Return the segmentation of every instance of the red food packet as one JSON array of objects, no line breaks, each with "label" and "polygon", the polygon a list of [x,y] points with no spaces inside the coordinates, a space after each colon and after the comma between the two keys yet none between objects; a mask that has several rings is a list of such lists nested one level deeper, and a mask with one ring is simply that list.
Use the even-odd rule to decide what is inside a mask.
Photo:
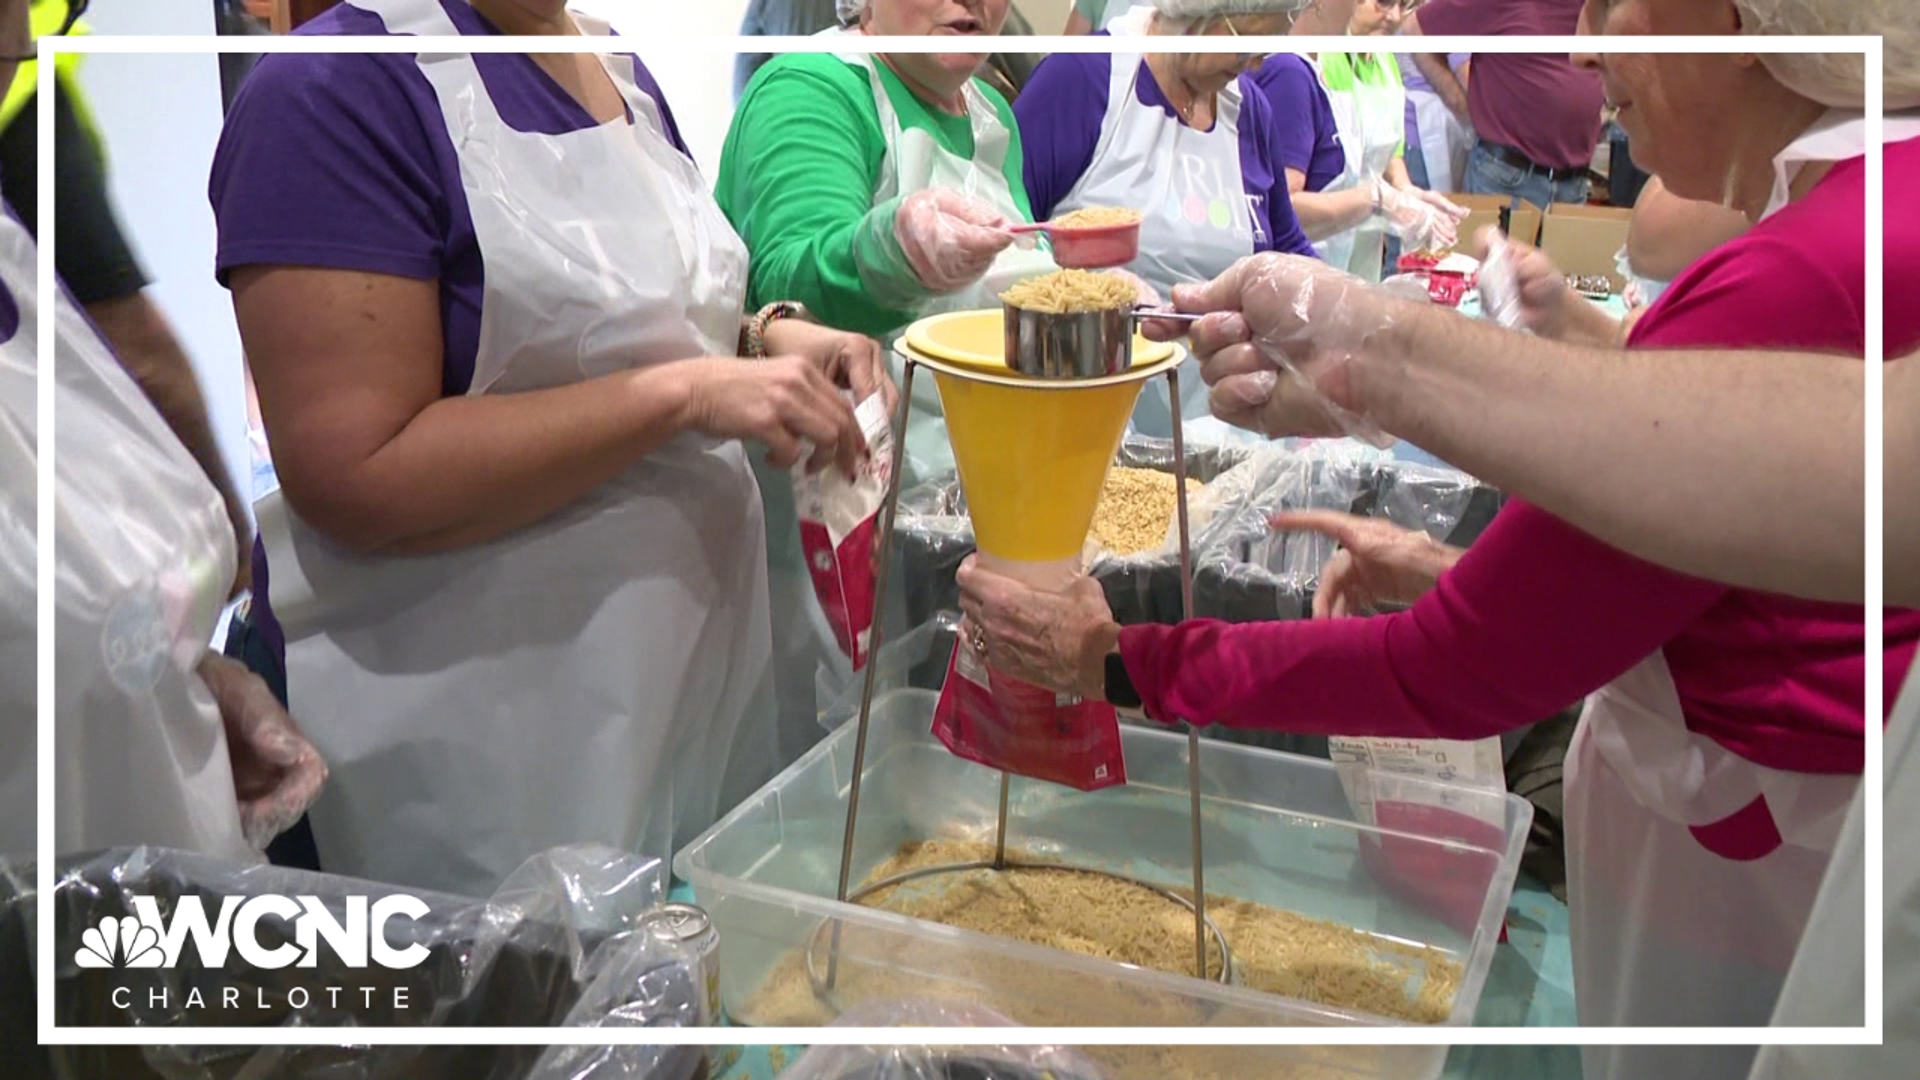
[{"label": "red food packet", "polygon": [[856,478],[850,480],[835,467],[807,475],[803,465],[794,467],[793,486],[802,547],[814,588],[840,650],[851,659],[853,671],[861,670],[868,655],[876,589],[874,555],[878,522],[892,474],[892,429],[882,396],[874,394],[855,407],[855,415],[868,444],[869,456]]},{"label": "red food packet", "polygon": [[970,648],[956,644],[934,716],[933,733],[954,755],[989,767],[1090,792],[1125,783],[1126,775],[1117,711],[1105,702],[1088,701],[994,673]]},{"label": "red food packet", "polygon": [[1499,739],[1464,741],[1335,737],[1330,742],[1330,755],[1338,767],[1341,782],[1360,820],[1386,831],[1362,836],[1360,850],[1364,866],[1391,893],[1426,910],[1463,935],[1475,931],[1505,843],[1501,799],[1506,789]]}]

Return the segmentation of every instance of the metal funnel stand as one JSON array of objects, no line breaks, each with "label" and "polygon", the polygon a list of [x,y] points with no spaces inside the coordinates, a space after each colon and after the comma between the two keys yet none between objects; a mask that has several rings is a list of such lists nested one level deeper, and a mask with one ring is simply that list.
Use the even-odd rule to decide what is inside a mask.
[{"label": "metal funnel stand", "polygon": [[[912,879],[986,869],[997,871],[1040,867],[1006,858],[1011,774],[1002,772],[993,860],[916,869],[853,891],[851,882],[855,839],[880,650],[884,644],[884,621],[895,539],[894,528],[905,464],[905,408],[893,447],[892,469],[882,521],[873,624],[860,706],[836,899],[848,903]],[[1194,912],[1194,973],[1207,980],[1207,942],[1211,936],[1222,959],[1217,981],[1231,982],[1232,957],[1224,936],[1207,916],[1204,878],[1198,729],[1190,724],[1187,731],[1191,822],[1192,902],[1158,885],[1090,868],[1050,865],[1046,868],[1098,874],[1152,890]],[[1182,610],[1184,619],[1194,616],[1187,477],[1177,362],[1165,370],[1171,403]],[[816,971],[814,954],[818,931],[808,945],[807,966],[816,993],[831,1004],[839,973],[842,921],[834,918],[824,975]],[[910,402],[917,369],[926,365],[947,376],[968,378],[963,370],[924,359],[905,347],[896,349],[905,364],[900,401]],[[1074,380],[1070,366],[1048,364],[1056,374],[1050,375],[1038,364],[1031,375],[1052,380]],[[1008,343],[1012,346],[1017,325],[1032,326],[1030,321],[1017,324],[1014,312],[1008,312]],[[1017,361],[1008,363],[1016,372],[1024,366]],[[1124,323],[1130,344],[1131,319]],[[1033,392],[1049,392],[1046,387],[1033,387]]]}]

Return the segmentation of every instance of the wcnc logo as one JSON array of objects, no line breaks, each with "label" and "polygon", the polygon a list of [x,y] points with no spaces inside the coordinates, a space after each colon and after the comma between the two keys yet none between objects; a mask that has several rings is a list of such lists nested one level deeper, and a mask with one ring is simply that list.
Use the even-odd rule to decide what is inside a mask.
[{"label": "wcnc logo", "polygon": [[[135,915],[106,919],[84,930],[73,960],[80,968],[97,970],[174,969],[190,943],[202,969],[215,972],[226,967],[231,954],[257,970],[316,969],[320,965],[319,944],[324,941],[340,967],[361,971],[373,965],[389,970],[409,970],[428,960],[430,950],[416,942],[397,948],[387,940],[387,925],[397,918],[416,922],[431,912],[423,900],[405,895],[347,898],[338,913],[316,897],[264,895],[249,898],[225,897],[211,920],[200,896],[178,898],[170,917],[163,916],[158,901],[149,895],[130,898]],[[270,918],[292,924],[292,938],[267,947],[260,942],[260,922]],[[288,1005],[303,1010],[313,993],[330,993],[336,1006],[343,986],[304,987],[288,990]],[[149,990],[149,1006],[165,1009],[172,1004],[164,987]],[[120,985],[111,996],[116,1007],[131,1008],[131,989]],[[197,988],[180,1004],[186,1009],[206,1007]],[[221,995],[223,1007],[239,1008],[237,988]],[[394,987],[395,1008],[406,1008],[404,987]],[[370,1007],[373,990],[364,989]],[[271,1007],[262,999],[259,1008]]]}]

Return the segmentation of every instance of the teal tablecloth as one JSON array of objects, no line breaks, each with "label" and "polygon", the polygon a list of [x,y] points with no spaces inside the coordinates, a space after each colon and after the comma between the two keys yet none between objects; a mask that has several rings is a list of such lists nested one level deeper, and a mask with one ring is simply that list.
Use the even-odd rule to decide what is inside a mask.
[{"label": "teal tablecloth", "polygon": [[[1566,906],[1541,887],[1523,878],[1516,887],[1509,910],[1508,941],[1498,947],[1480,1002],[1476,1023],[1481,1026],[1574,1026],[1573,990]],[[1582,1080],[1576,1047],[1458,1046],[1451,1053],[1442,1080]],[[738,1058],[719,1080],[771,1080],[803,1051],[802,1047],[737,1047]],[[694,900],[690,885],[678,883],[672,898],[689,902]]]}]

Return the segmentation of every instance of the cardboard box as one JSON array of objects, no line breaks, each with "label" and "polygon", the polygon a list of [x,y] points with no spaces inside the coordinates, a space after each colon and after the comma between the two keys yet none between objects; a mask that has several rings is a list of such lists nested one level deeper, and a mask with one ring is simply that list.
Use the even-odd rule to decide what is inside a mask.
[{"label": "cardboard box", "polygon": [[1478,243],[1476,237],[1484,227],[1502,227],[1502,217],[1509,200],[1505,196],[1461,193],[1449,193],[1444,197],[1470,211],[1469,216],[1458,225],[1458,240],[1454,250],[1477,259],[1484,259],[1486,254],[1484,246]]},{"label": "cardboard box", "polygon": [[1616,255],[1625,243],[1631,211],[1626,209],[1565,204],[1556,204],[1547,211],[1542,222],[1540,247],[1563,273],[1570,275],[1608,277],[1617,295],[1627,284],[1616,268]]}]

